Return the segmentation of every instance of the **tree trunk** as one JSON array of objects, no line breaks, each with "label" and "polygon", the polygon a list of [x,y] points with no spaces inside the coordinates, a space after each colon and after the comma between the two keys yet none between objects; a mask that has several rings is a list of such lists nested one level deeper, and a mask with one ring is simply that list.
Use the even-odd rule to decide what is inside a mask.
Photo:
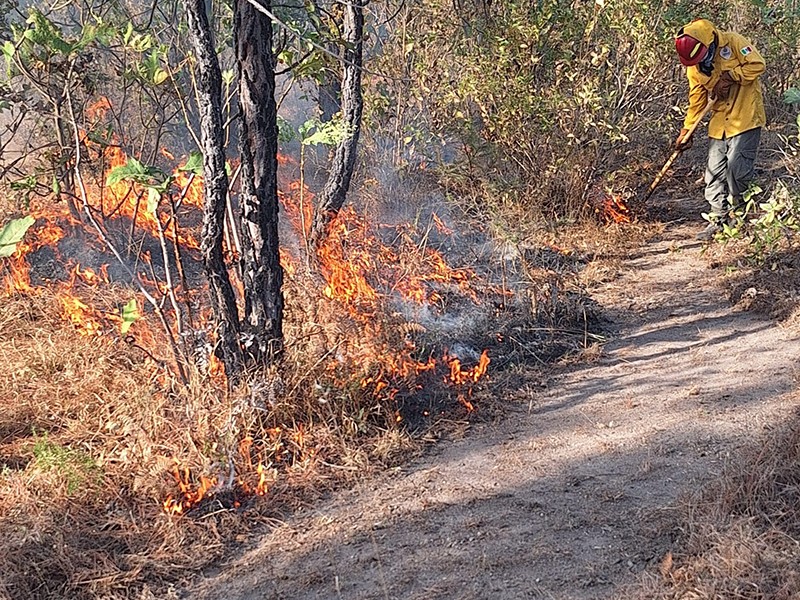
[{"label": "tree trunk", "polygon": [[[321,80],[317,82],[317,104],[320,111],[320,122],[330,122],[334,115],[341,111],[341,85],[342,81],[341,72],[339,68],[340,60],[325,56],[325,62],[320,73]],[[318,15],[325,15],[321,20],[312,20],[318,35],[322,39],[339,38],[343,29],[342,20],[344,12],[341,6],[330,0],[324,3],[330,5],[326,7],[318,0],[312,0],[313,11]],[[325,48],[335,57],[341,57],[341,45],[331,41],[325,42]]]},{"label": "tree trunk", "polygon": [[361,85],[363,57],[363,35],[364,23],[363,6],[367,0],[353,0],[345,5],[344,32],[344,39],[346,43],[341,90],[343,118],[348,131],[347,138],[338,145],[332,161],[330,173],[325,185],[317,198],[318,202],[311,234],[311,240],[314,245],[318,245],[324,237],[327,226],[344,204],[349,188],[355,164],[363,110],[363,99]]},{"label": "tree trunk", "polygon": [[[337,75],[335,71],[325,68],[321,75],[321,81],[317,83],[318,105],[320,112],[320,122],[328,122],[332,120],[333,116],[341,110],[340,100],[341,92],[341,78]],[[328,50],[333,50],[334,44],[327,44]]]},{"label": "tree trunk", "polygon": [[219,344],[218,349],[230,380],[234,381],[242,371],[243,362],[239,339],[239,322],[235,296],[223,257],[223,241],[225,206],[228,187],[228,179],[225,168],[224,134],[221,107],[221,73],[213,42],[204,0],[184,0],[192,42],[194,46],[198,67],[197,87],[204,161],[204,194],[205,200],[201,246],[205,270],[208,279]]},{"label": "tree trunk", "polygon": [[[272,24],[269,18],[256,10],[245,0],[234,0],[234,39],[239,78],[239,116],[240,126],[239,149],[242,163],[240,200],[242,215],[242,270],[245,291],[244,342],[246,351],[259,363],[269,363],[281,352],[283,343],[282,328],[283,304],[282,288],[283,274],[279,259],[277,175],[277,155],[278,137],[274,66],[272,52]],[[266,9],[271,8],[271,2],[261,0]]]}]

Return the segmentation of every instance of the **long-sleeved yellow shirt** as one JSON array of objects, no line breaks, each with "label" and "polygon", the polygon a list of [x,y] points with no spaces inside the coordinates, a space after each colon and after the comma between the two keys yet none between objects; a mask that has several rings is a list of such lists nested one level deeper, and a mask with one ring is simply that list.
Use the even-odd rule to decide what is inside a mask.
[{"label": "long-sleeved yellow shirt", "polygon": [[717,102],[712,109],[712,116],[708,129],[709,138],[725,139],[765,125],[766,118],[761,88],[758,78],[765,70],[765,61],[758,51],[745,37],[733,32],[718,32],[718,47],[713,62],[713,71],[710,77],[703,74],[696,65],[687,68],[687,75],[689,83],[689,105],[683,127],[689,129],[699,117],[705,107],[709,97],[722,73],[728,71],[736,83],[731,86],[728,98]]}]

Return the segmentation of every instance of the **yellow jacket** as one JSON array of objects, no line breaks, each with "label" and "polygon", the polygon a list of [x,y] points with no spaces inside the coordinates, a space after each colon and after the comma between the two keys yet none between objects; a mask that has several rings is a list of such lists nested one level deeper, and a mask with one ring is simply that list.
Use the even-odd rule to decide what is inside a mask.
[{"label": "yellow jacket", "polygon": [[713,62],[713,71],[710,77],[703,74],[697,66],[686,67],[689,84],[689,105],[683,127],[688,130],[699,117],[706,105],[710,94],[723,72],[728,71],[736,83],[731,87],[728,99],[718,101],[712,110],[712,117],[708,127],[709,138],[720,139],[728,138],[765,125],[766,119],[761,87],[758,78],[765,70],[765,63],[763,58],[753,45],[745,37],[733,32],[718,32],[718,46]]}]

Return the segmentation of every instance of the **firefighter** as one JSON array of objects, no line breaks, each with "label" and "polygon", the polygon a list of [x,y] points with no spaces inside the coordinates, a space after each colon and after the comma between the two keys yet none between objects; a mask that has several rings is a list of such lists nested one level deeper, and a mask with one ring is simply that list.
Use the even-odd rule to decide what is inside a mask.
[{"label": "firefighter", "polygon": [[765,111],[759,77],[765,70],[764,59],[750,41],[738,33],[718,31],[709,20],[698,19],[682,27],[675,38],[676,50],[681,63],[685,66],[689,85],[689,105],[682,129],[675,143],[677,149],[685,150],[691,146],[691,138],[683,139],[687,132],[699,117],[710,98],[714,100],[711,119],[708,127],[709,143],[707,167],[705,174],[705,198],[710,206],[708,226],[695,237],[701,240],[710,240],[721,230],[724,223],[735,224],[734,212],[741,206],[743,196],[754,174],[754,165],[762,128],[766,121]]}]

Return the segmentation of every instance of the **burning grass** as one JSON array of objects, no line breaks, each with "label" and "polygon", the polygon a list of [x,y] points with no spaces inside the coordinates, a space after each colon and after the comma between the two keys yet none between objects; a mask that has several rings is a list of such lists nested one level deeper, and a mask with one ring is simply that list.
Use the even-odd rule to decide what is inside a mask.
[{"label": "burning grass", "polygon": [[[587,334],[586,306],[572,305],[556,270],[529,265],[526,289],[512,282],[511,272],[505,284],[487,285],[472,269],[451,269],[431,244],[430,236],[406,229],[382,227],[376,234],[363,220],[350,221],[337,241],[342,262],[375,291],[370,295],[325,294],[321,291],[356,288],[331,285],[300,267],[287,270],[286,360],[280,369],[254,374],[248,385],[230,394],[223,379],[200,361],[189,370],[188,386],[177,383],[164,335],[153,313],[145,310],[123,335],[124,308],[136,292],[103,269],[73,265],[60,257],[70,234],[45,245],[46,219],[30,233],[31,246],[4,264],[4,281],[25,281],[25,286],[7,285],[0,304],[0,342],[5,347],[0,370],[0,569],[6,593],[14,598],[137,598],[148,592],[162,598],[185,577],[222,556],[256,524],[266,522],[297,504],[380,466],[404,460],[421,449],[413,434],[435,430],[441,418],[463,420],[481,412],[485,371],[495,367],[500,380],[504,365],[546,361],[566,336],[554,327],[572,327],[577,341]],[[352,256],[379,256],[385,250],[390,258],[360,262]],[[385,279],[375,278],[383,261],[392,261]]]},{"label": "burning grass", "polygon": [[[145,310],[123,331],[125,308],[138,293],[105,269],[84,267],[62,256],[77,224],[41,215],[15,256],[3,263],[4,294],[0,303],[0,341],[5,347],[0,368],[0,457],[0,570],[6,593],[15,598],[138,598],[149,587],[159,597],[189,573],[221,556],[240,533],[291,505],[387,462],[394,462],[416,451],[409,432],[446,411],[464,416],[473,408],[472,392],[490,358],[448,355],[439,343],[423,349],[412,343],[413,328],[401,329],[404,320],[390,313],[384,292],[369,300],[319,293],[324,284],[309,274],[292,274],[287,281],[287,359],[279,370],[252,375],[249,384],[232,394],[210,365],[192,364],[186,386],[176,381],[164,333],[153,313]],[[406,253],[394,267],[409,270],[417,263],[444,265],[435,252]],[[367,238],[357,242],[352,225],[348,240],[339,244],[352,251],[374,243]],[[451,283],[438,278],[431,297],[442,303]],[[452,289],[462,291],[465,282],[456,278]],[[368,264],[362,281],[372,277]],[[82,249],[95,243],[89,236]]]},{"label": "burning grass", "polygon": [[[443,430],[445,422],[466,422],[490,408],[486,374],[494,378],[495,394],[505,383],[518,385],[519,373],[503,376],[510,365],[540,365],[596,341],[594,311],[576,276],[587,264],[579,254],[538,240],[499,258],[492,243],[461,239],[453,222],[427,207],[389,224],[348,207],[339,214],[320,250],[309,257],[304,239],[312,195],[293,181],[284,185],[281,262],[285,270],[285,354],[282,364],[246,377],[246,383],[231,393],[216,360],[196,248],[200,179],[175,170],[173,187],[155,206],[144,207],[142,190],[128,183],[86,182],[93,214],[100,226],[93,229],[49,198],[30,206],[36,221],[13,256],[0,263],[0,343],[5,347],[0,372],[0,589],[14,598],[115,598],[164,597],[190,573],[222,556],[253,527],[312,497],[378,467],[402,461],[420,450],[420,435]],[[90,149],[109,171],[126,161],[118,147]],[[228,244],[231,276],[235,274],[235,244]],[[126,264],[113,260],[109,245],[116,244]],[[148,294],[161,301],[160,309],[142,300]],[[445,249],[462,246],[455,262]],[[181,274],[167,286],[170,268]]]},{"label": "burning grass", "polygon": [[[56,291],[44,289],[33,295],[6,296],[0,306],[0,339],[5,347],[0,368],[0,479],[0,571],[5,592],[14,598],[138,598],[147,585],[161,598],[169,585],[220,556],[234,539],[287,505],[324,491],[337,479],[363,471],[406,441],[399,429],[384,435],[366,418],[349,429],[347,416],[354,406],[310,405],[310,394],[295,394],[296,406],[285,399],[270,406],[269,391],[253,387],[234,396],[198,373],[188,389],[174,383],[149,355],[113,336],[81,336],[73,323],[63,318],[60,299]],[[268,493],[269,501],[255,501]],[[129,292],[119,290],[120,301]],[[289,379],[285,385],[303,385]]]}]

